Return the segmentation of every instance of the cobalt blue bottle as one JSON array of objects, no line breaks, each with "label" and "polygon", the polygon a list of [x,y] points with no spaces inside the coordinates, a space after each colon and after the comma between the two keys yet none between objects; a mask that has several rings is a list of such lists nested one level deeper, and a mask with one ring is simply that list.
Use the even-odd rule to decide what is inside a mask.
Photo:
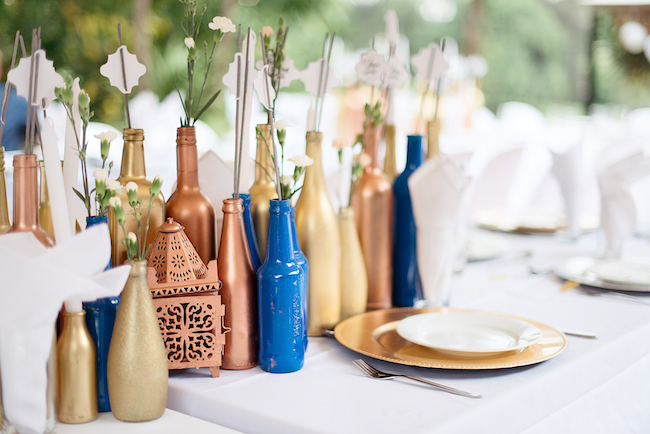
[{"label": "cobalt blue bottle", "polygon": [[263,370],[273,373],[285,373],[297,371],[303,367],[305,349],[304,336],[302,296],[304,273],[295,258],[292,234],[290,201],[273,199],[270,203],[270,213],[266,252],[266,257],[257,274],[259,303],[258,302],[259,322],[259,364]]},{"label": "cobalt blue bottle", "polygon": [[302,284],[302,298],[303,320],[304,335],[305,351],[308,344],[308,336],[307,332],[308,328],[308,294],[309,272],[308,260],[300,248],[295,219],[295,207],[291,207],[292,240],[294,249],[294,254],[296,261],[303,271],[304,272],[304,276]]},{"label": "cobalt blue bottle", "polygon": [[423,163],[422,136],[408,136],[406,168],[396,179],[393,186],[394,198],[394,220],[393,271],[393,305],[400,307],[414,306],[417,301],[423,299],[422,290],[417,264],[416,231],[408,184],[408,178]]},{"label": "cobalt blue bottle", "polygon": [[[86,313],[85,318],[87,328],[95,345],[97,359],[96,364],[97,396],[99,412],[107,412],[111,411],[108,391],[107,376],[107,358],[117,311],[119,304],[120,296],[96,299],[98,300],[92,302],[84,302],[83,306]],[[107,222],[107,217],[103,216],[86,217],[86,228]],[[112,268],[111,260],[105,269]]]},{"label": "cobalt blue bottle", "polygon": [[243,201],[243,217],[245,230],[254,271],[258,270],[261,264],[261,262],[252,215],[251,210],[251,199],[249,194],[240,193],[239,196]]}]

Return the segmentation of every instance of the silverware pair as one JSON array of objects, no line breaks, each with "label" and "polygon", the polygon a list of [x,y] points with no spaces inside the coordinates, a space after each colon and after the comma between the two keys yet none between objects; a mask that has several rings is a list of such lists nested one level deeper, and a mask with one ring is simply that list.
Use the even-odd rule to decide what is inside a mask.
[{"label": "silverware pair", "polygon": [[393,374],[381,371],[373,367],[360,358],[353,361],[353,362],[364,374],[371,378],[378,379],[391,379],[397,377],[402,377],[429,385],[439,390],[458,395],[471,398],[482,398],[482,396],[457,389],[437,383],[427,380],[403,374]]}]

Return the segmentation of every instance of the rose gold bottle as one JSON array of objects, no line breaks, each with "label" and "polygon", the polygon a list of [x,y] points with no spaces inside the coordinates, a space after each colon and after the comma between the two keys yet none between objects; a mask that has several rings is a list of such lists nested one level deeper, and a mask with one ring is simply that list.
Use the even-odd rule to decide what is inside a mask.
[{"label": "rose gold bottle", "polygon": [[[138,185],[137,197],[143,200],[142,211],[142,225],[140,237],[144,238],[146,220],[150,197],[149,190],[152,184],[146,177],[146,172],[144,154],[144,134],[142,129],[131,129],[127,128],[123,130],[124,145],[120,175],[117,180],[124,185],[132,181]],[[127,259],[125,247],[122,242],[125,234],[115,220],[112,211],[109,217],[109,222],[112,244],[112,260],[115,267],[123,264]],[[157,229],[165,220],[165,202],[163,197],[160,193],[154,200],[151,212],[150,225],[146,241],[147,245],[151,244],[157,235]],[[129,205],[127,196],[125,191],[122,195],[117,195],[122,201],[126,216],[125,228],[127,232],[137,232],[137,222],[133,211]]]},{"label": "rose gold bottle", "polygon": [[216,258],[215,251],[215,219],[213,206],[209,199],[200,191],[198,179],[198,159],[194,127],[179,127],[177,131],[177,187],[168,200],[166,208],[166,218],[170,217],[180,224],[185,227],[185,233],[195,248],[200,257],[206,264],[211,260]]},{"label": "rose gold bottle", "polygon": [[11,229],[11,225],[9,220],[8,211],[8,205],[6,191],[6,186],[4,172],[4,148],[0,146],[0,234],[6,233]]},{"label": "rose gold bottle", "polygon": [[368,278],[368,310],[389,308],[392,304],[392,216],[393,198],[392,187],[385,174],[379,169],[378,160],[379,128],[374,131],[369,127],[364,133],[364,148],[371,157],[372,161],[370,165],[366,167],[356,187],[352,201],[355,215],[355,221],[365,261]]},{"label": "rose gold bottle", "polygon": [[224,199],[223,208],[224,217],[217,264],[221,281],[223,286],[220,292],[225,309],[224,326],[231,329],[225,336],[226,340],[222,364],[223,369],[241,370],[251,368],[257,365],[258,361],[257,280],[252,264],[243,222],[243,204],[242,199]]},{"label": "rose gold bottle", "polygon": [[44,161],[39,161],[40,181],[40,189],[39,212],[39,221],[44,231],[54,240],[55,240],[54,232],[51,209],[48,191],[47,188],[47,181],[45,171]]},{"label": "rose gold bottle", "polygon": [[261,129],[263,137],[266,139],[266,143],[262,138],[257,137],[257,144],[255,172],[255,180],[253,185],[250,189],[251,205],[251,209],[260,256],[263,262],[265,256],[268,232],[270,199],[277,199],[277,194],[274,181],[268,176],[273,174],[273,165],[269,150],[271,145],[270,130],[268,125],[264,124],[260,124],[256,126]]}]

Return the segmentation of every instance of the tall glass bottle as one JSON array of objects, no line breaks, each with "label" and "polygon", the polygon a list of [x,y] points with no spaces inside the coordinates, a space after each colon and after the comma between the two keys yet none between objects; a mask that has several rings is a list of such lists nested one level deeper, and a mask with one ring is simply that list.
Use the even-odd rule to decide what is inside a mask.
[{"label": "tall glass bottle", "polygon": [[406,168],[396,179],[393,187],[394,197],[394,231],[393,260],[393,305],[401,307],[413,306],[416,301],[423,299],[422,289],[417,265],[416,230],[408,184],[408,178],[423,163],[422,136],[414,135],[408,136]]},{"label": "tall glass bottle", "polygon": [[226,369],[240,370],[252,368],[257,365],[258,359],[257,285],[255,270],[253,268],[244,226],[242,199],[224,199],[223,208],[224,217],[217,264],[222,287],[220,292],[225,309],[224,327],[231,329],[225,336],[226,341],[221,368]]},{"label": "tall glass bottle", "polygon": [[301,282],[304,277],[303,269],[296,263],[292,238],[289,200],[271,200],[268,239],[265,259],[257,274],[259,299],[258,307],[259,317],[259,361],[261,369],[273,373],[282,373],[293,372],[301,369],[304,363],[305,343],[302,317]]},{"label": "tall glass bottle", "polygon": [[341,320],[366,311],[368,300],[368,279],[363,254],[354,220],[354,210],[350,207],[343,207],[339,209],[339,228],[341,243],[341,287],[342,297]]},{"label": "tall glass bottle", "polygon": [[255,173],[255,181],[249,191],[251,200],[251,209],[260,256],[264,259],[266,250],[269,218],[269,204],[271,199],[277,199],[277,194],[274,181],[269,175],[273,174],[273,164],[269,151],[271,144],[270,127],[265,124],[260,124],[256,126],[261,129],[263,138],[257,136],[257,143]]},{"label": "tall glass bottle", "polygon": [[47,188],[47,178],[46,178],[44,161],[39,161],[40,181],[40,189],[39,212],[39,221],[44,231],[54,240],[55,240],[51,209],[48,191]]},{"label": "tall glass bottle", "polygon": [[371,157],[371,164],[365,168],[354,191],[352,202],[355,214],[355,222],[364,256],[368,280],[368,310],[390,308],[392,301],[392,212],[393,200],[392,187],[386,176],[379,167],[378,147],[379,141],[379,128],[368,127],[364,133],[364,148]]},{"label": "tall glass bottle", "polygon": [[385,138],[386,152],[384,162],[384,171],[390,183],[394,182],[395,178],[399,175],[396,162],[396,148],[395,144],[396,130],[395,125],[385,125]]},{"label": "tall glass bottle", "polygon": [[[149,190],[151,183],[146,177],[146,173],[144,153],[144,133],[142,129],[135,129],[125,128],[123,132],[124,144],[120,175],[117,180],[124,185],[132,181],[138,185],[137,197],[143,200],[142,211],[142,221],[146,221],[150,197]],[[109,217],[109,222],[112,244],[112,262],[114,266],[122,265],[127,259],[125,247],[122,242],[124,235],[122,230],[115,220],[112,210]],[[152,243],[157,234],[157,229],[165,220],[165,202],[161,192],[154,200],[151,212],[150,225],[146,241],[147,245]],[[126,216],[125,226],[126,232],[137,232],[137,223],[134,213],[127,204],[128,199],[125,191],[122,195],[117,195],[124,204]],[[144,239],[145,225],[142,225],[140,236]]]},{"label": "tall glass bottle", "polygon": [[320,336],[323,329],[332,329],[341,319],[340,260],[341,250],[337,217],[329,200],[326,188],[322,164],[322,132],[307,132],[306,154],[314,160],[314,164],[306,168],[302,190],[295,209],[297,231],[301,249],[309,262],[308,332],[309,336]]},{"label": "tall glass bottle", "polygon": [[214,209],[209,199],[200,191],[198,179],[198,160],[195,131],[195,127],[179,127],[177,131],[177,187],[168,200],[166,207],[166,218],[170,217],[180,224],[185,227],[185,233],[205,264],[216,258],[214,229],[215,225]]},{"label": "tall glass bottle", "polygon": [[4,147],[0,147],[0,234],[6,233],[11,229],[11,225],[9,220],[8,211],[8,206],[6,190],[5,176],[4,174],[5,170],[4,151]]}]

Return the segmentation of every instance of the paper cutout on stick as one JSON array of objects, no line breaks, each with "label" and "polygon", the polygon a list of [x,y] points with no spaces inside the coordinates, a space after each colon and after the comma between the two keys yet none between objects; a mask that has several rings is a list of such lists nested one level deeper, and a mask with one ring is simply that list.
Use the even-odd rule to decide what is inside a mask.
[{"label": "paper cutout on stick", "polygon": [[399,62],[399,61],[396,57],[392,57],[388,60],[384,76],[384,83],[387,87],[392,88],[397,88],[401,87],[407,83],[410,78],[410,75],[405,66]]},{"label": "paper cutout on stick", "polygon": [[[285,56],[282,68],[280,72],[280,89],[285,88],[290,86],[293,81],[301,79],[301,73],[295,66],[294,60],[290,58]],[[263,67],[263,60],[258,60],[256,66],[260,71]],[[269,65],[270,69],[273,68],[273,60]]]},{"label": "paper cutout on stick", "polygon": [[385,61],[383,56],[378,53],[373,49],[372,49],[362,55],[360,60],[355,67],[355,69],[358,73],[362,81],[372,86],[377,86],[381,85],[383,76],[387,66],[387,62]]},{"label": "paper cutout on stick", "polygon": [[273,104],[275,97],[275,92],[272,86],[271,79],[268,73],[269,69],[269,65],[265,65],[260,73],[254,83],[255,90],[256,90],[260,101],[269,112],[274,110]]},{"label": "paper cutout on stick", "polygon": [[54,92],[55,88],[63,85],[64,81],[62,77],[55,70],[52,61],[47,59],[44,50],[36,50],[32,56],[22,58],[18,66],[10,71],[7,76],[7,80],[15,85],[17,94],[29,101],[31,65],[33,58],[35,68],[33,72],[33,77],[37,80],[32,90],[34,92],[31,104],[44,110],[55,97]]},{"label": "paper cutout on stick", "polygon": [[[308,64],[307,68],[301,72],[301,79],[304,83],[305,89],[317,98],[321,98],[326,93],[340,85],[340,81],[335,75],[333,69],[329,67],[329,73],[326,69],[327,62],[325,58],[321,58]],[[327,87],[324,88],[326,78],[327,76]]]},{"label": "paper cutout on stick", "polygon": [[384,18],[386,25],[386,37],[390,45],[393,46],[397,44],[399,39],[399,29],[398,18],[396,13],[394,9],[389,9],[385,14]]},{"label": "paper cutout on stick", "polygon": [[414,66],[417,73],[420,77],[428,82],[432,87],[436,85],[436,81],[441,78],[446,73],[449,68],[449,63],[444,58],[444,56],[439,46],[435,43],[431,43],[430,45],[421,49],[411,60],[412,65]]},{"label": "paper cutout on stick", "polygon": [[[127,94],[131,92],[132,88],[138,84],[139,78],[146,73],[146,67],[138,61],[136,55],[129,53],[126,45],[121,45],[115,53],[109,55],[107,63],[100,67],[100,74],[108,78],[111,85],[119,89],[122,93]],[[122,67],[122,60],[120,51],[122,51],[124,59],[124,70]]]}]

